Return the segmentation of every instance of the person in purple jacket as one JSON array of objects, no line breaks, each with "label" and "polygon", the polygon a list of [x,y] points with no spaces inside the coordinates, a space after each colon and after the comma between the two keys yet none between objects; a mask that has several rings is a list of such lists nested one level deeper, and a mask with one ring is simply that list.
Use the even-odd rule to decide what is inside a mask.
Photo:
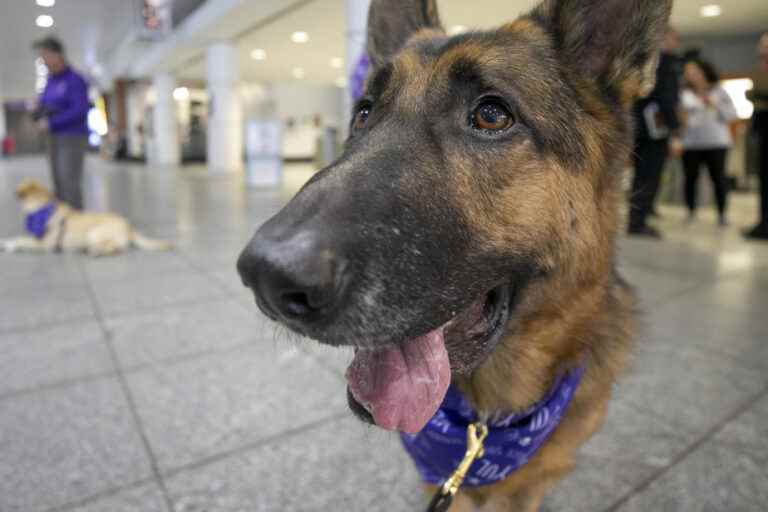
[{"label": "person in purple jacket", "polygon": [[47,84],[38,101],[36,115],[39,119],[46,118],[49,137],[49,154],[54,186],[55,197],[76,209],[83,209],[82,179],[88,132],[87,116],[91,107],[88,96],[88,86],[86,80],[68,65],[62,43],[55,38],[49,37],[39,41],[34,44],[49,72]]}]

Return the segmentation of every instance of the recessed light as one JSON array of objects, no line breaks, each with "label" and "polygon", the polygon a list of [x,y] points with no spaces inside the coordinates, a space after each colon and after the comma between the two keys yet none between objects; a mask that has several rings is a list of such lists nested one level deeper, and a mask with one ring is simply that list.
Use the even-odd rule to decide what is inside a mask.
[{"label": "recessed light", "polygon": [[52,27],[54,24],[54,20],[51,16],[47,15],[39,15],[36,19],[36,24],[38,27],[47,28]]},{"label": "recessed light", "polygon": [[330,66],[336,69],[341,69],[343,66],[343,59],[339,57],[335,57],[330,60]]},{"label": "recessed light", "polygon": [[263,49],[258,48],[251,51],[250,55],[252,59],[257,60],[265,60],[267,55],[265,50]]},{"label": "recessed light", "polygon": [[347,82],[346,78],[342,76],[343,77],[339,77],[335,80],[335,84],[337,87],[344,88],[347,86]]},{"label": "recessed light", "polygon": [[291,40],[295,43],[305,43],[309,41],[309,37],[308,33],[301,31],[296,31],[298,32],[294,32],[291,36]]},{"label": "recessed light", "polygon": [[55,0],[37,0],[36,2],[38,6],[43,7],[53,7],[55,4]]},{"label": "recessed light", "polygon": [[179,100],[179,101],[188,99],[190,95],[189,89],[186,87],[180,87],[173,90],[173,97],[175,100]]},{"label": "recessed light", "polygon": [[297,67],[298,68],[293,68],[292,73],[293,77],[299,79],[304,78],[305,74],[305,72],[303,68]]},{"label": "recessed light", "polygon": [[468,28],[466,26],[460,25],[455,25],[449,28],[449,35],[454,35],[461,34],[467,32]]},{"label": "recessed light", "polygon": [[700,11],[701,17],[716,17],[722,15],[722,10],[721,6],[716,4],[706,5],[701,7]]}]

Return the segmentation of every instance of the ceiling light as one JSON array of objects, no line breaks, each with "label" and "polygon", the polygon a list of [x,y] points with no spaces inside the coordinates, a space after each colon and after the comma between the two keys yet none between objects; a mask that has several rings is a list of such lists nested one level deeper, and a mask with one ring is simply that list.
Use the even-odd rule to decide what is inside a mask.
[{"label": "ceiling light", "polygon": [[257,60],[265,60],[266,58],[266,51],[263,49],[258,48],[251,51],[250,55],[252,59]]},{"label": "ceiling light", "polygon": [[330,66],[336,69],[341,69],[343,66],[343,59],[339,57],[335,57],[330,60]]},{"label": "ceiling light", "polygon": [[37,0],[37,5],[41,7],[53,7],[55,4],[55,0]]},{"label": "ceiling light", "polygon": [[468,28],[466,26],[460,25],[455,25],[449,28],[449,35],[454,35],[461,34],[467,32]]},{"label": "ceiling light", "polygon": [[716,17],[721,15],[722,9],[719,5],[713,4],[711,5],[706,5],[700,8],[700,13],[702,17]]},{"label": "ceiling light", "polygon": [[180,87],[173,90],[173,98],[176,100],[180,101],[188,99],[190,95],[189,90],[187,87]]},{"label": "ceiling light", "polygon": [[52,17],[48,15],[41,15],[36,18],[36,24],[38,27],[47,28],[52,27],[54,23],[54,21]]},{"label": "ceiling light", "polygon": [[304,78],[305,74],[305,72],[303,68],[297,67],[298,68],[293,68],[292,73],[293,77],[299,79]]},{"label": "ceiling light", "polygon": [[337,87],[344,88],[347,86],[347,82],[346,78],[342,76],[343,77],[339,77],[335,80],[335,84]]},{"label": "ceiling light", "polygon": [[301,31],[296,31],[298,32],[294,32],[291,36],[291,40],[295,43],[305,43],[309,41],[309,37],[308,33]]}]

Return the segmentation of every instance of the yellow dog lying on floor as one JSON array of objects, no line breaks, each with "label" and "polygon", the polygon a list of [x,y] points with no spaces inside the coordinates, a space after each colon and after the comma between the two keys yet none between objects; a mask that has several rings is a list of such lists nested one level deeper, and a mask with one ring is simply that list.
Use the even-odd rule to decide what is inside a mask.
[{"label": "yellow dog lying on floor", "polygon": [[31,236],[0,240],[0,251],[10,252],[25,251],[46,252],[69,251],[84,251],[93,256],[113,255],[123,251],[132,246],[147,250],[169,250],[173,245],[167,241],[150,239],[137,232],[124,217],[111,213],[100,213],[77,211],[67,204],[56,200],[50,190],[36,180],[26,179],[20,183],[15,192],[21,203],[23,212],[26,216],[26,227]]}]

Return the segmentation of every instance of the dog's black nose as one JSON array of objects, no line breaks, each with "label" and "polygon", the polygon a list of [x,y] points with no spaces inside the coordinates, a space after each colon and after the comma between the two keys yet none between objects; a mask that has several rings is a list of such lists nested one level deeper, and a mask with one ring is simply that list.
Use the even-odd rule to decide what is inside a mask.
[{"label": "dog's black nose", "polygon": [[339,301],[346,266],[342,258],[332,249],[323,245],[317,233],[303,231],[283,240],[272,239],[258,232],[241,254],[237,264],[238,271],[245,285],[252,289],[256,296],[257,302],[267,315],[274,318],[279,316],[289,321],[307,324],[322,320],[330,315]]}]

